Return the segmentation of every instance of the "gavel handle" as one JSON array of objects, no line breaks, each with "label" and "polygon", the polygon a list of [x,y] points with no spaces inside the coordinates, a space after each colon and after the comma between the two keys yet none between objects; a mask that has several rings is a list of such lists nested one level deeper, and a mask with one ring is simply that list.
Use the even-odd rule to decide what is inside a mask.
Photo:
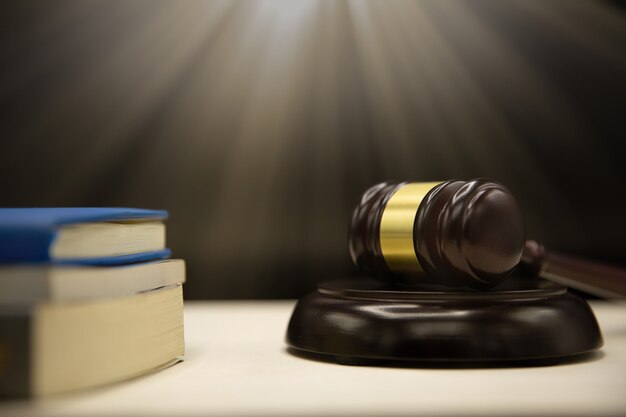
[{"label": "gavel handle", "polygon": [[540,277],[604,298],[626,298],[626,270],[612,265],[595,261],[586,260],[568,255],[547,251],[535,241],[527,241],[521,261],[534,269]]}]

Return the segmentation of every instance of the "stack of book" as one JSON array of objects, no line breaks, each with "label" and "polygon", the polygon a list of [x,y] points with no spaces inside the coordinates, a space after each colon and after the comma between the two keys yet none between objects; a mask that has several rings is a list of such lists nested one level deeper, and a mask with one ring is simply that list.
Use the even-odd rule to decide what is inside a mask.
[{"label": "stack of book", "polygon": [[184,352],[182,284],[186,278],[184,260],[169,259],[170,253],[165,244],[165,220],[168,214],[163,211],[117,208],[33,208],[29,209],[0,209],[0,396],[40,396],[96,386],[134,377],[168,366],[181,360]]}]

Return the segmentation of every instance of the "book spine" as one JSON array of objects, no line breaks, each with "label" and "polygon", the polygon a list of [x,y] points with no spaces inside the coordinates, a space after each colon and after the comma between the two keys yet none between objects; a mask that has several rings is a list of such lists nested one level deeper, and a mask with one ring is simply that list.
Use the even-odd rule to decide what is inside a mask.
[{"label": "book spine", "polygon": [[33,262],[44,262],[50,260],[49,251],[50,246],[56,235],[57,232],[45,229],[34,229],[28,230],[6,228],[0,230],[0,263]]},{"label": "book spine", "polygon": [[7,311],[0,310],[0,397],[22,397],[31,395],[31,324],[32,322],[31,317],[27,312]]}]

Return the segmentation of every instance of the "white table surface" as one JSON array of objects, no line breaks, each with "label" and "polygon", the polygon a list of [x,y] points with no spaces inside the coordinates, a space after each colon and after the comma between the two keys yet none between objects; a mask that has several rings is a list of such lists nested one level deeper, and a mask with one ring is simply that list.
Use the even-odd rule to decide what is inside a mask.
[{"label": "white table surface", "polygon": [[0,403],[0,416],[12,416],[167,415],[269,415],[273,416],[312,415],[583,415],[587,416],[626,415],[626,304],[592,303],[605,339],[604,352],[591,361],[544,367],[483,369],[429,369],[347,366],[308,360],[290,355],[285,349],[284,336],[294,302],[187,302],[185,307],[186,361],[152,375],[98,389],[44,400]]}]

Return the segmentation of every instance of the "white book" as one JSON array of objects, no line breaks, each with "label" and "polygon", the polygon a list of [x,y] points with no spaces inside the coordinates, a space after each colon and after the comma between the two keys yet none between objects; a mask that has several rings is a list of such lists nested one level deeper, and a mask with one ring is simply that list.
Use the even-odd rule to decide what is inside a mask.
[{"label": "white book", "polygon": [[184,346],[183,298],[180,284],[128,296],[107,299],[62,303],[42,302],[32,305],[0,305],[0,397],[13,396],[43,396],[97,386],[136,377],[171,365],[183,359]]},{"label": "white book", "polygon": [[41,301],[62,302],[93,300],[127,296],[185,282],[185,262],[179,259],[167,260],[116,266],[90,266],[21,264],[0,266],[0,304],[29,304]]}]

